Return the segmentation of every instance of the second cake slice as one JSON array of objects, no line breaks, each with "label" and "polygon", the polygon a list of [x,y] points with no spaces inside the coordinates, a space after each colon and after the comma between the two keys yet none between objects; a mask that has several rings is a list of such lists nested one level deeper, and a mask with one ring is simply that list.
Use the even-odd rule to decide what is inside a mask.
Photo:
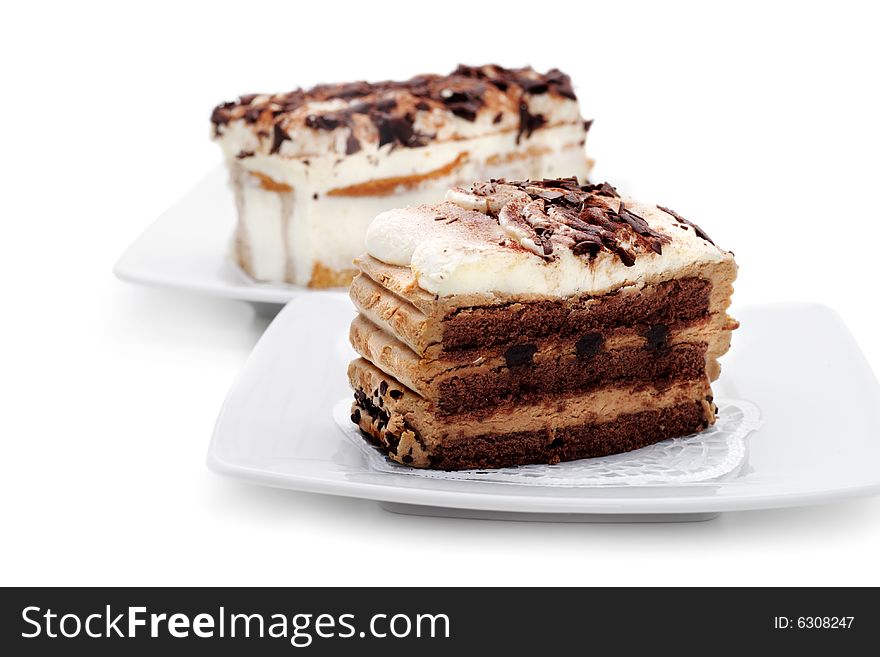
[{"label": "second cake slice", "polygon": [[736,271],[732,255],[716,247],[701,229],[668,209],[621,199],[610,185],[578,185],[576,178],[512,183],[498,181],[450,191],[447,203],[384,212],[373,222],[350,294],[360,313],[351,326],[351,342],[362,357],[350,364],[349,377],[356,394],[351,419],[394,460],[416,466],[446,469],[489,468],[532,463],[548,463],[620,452],[698,431],[715,422],[710,383],[719,373],[717,358],[727,350],[735,322],[726,315]]}]

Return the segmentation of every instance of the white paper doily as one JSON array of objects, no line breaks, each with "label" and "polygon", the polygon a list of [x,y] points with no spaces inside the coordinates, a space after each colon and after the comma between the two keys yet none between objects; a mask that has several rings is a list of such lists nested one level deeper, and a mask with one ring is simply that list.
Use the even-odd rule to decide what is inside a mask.
[{"label": "white paper doily", "polygon": [[368,467],[374,471],[438,479],[480,481],[535,486],[578,487],[617,486],[652,486],[711,481],[737,471],[746,460],[747,452],[746,437],[761,425],[759,408],[750,402],[731,399],[715,399],[719,411],[716,423],[702,432],[687,437],[672,439],[622,454],[565,462],[554,465],[530,465],[489,470],[440,471],[415,468],[390,461],[380,450],[365,439],[350,419],[351,400],[345,399],[336,404],[333,411],[334,419],[345,434],[366,456]]}]

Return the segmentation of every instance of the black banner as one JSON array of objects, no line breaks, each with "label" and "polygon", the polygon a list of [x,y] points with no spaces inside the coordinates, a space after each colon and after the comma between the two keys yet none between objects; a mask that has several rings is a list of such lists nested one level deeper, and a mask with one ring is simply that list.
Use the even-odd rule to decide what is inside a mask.
[{"label": "black banner", "polygon": [[611,649],[629,655],[636,649],[689,654],[782,648],[821,650],[854,649],[880,637],[878,606],[873,589],[521,589],[396,588],[190,589],[139,588],[27,589],[3,589],[0,646],[6,655],[53,655],[78,650],[91,655],[149,654],[295,654],[334,655],[376,650],[388,654],[448,655],[453,650],[527,651]]}]

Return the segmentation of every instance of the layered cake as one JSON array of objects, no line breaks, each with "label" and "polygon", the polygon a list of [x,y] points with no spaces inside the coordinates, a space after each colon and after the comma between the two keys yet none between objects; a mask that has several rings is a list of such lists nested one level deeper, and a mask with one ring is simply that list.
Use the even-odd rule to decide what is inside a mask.
[{"label": "layered cake", "polygon": [[238,222],[233,251],[239,266],[254,279],[320,287],[347,285],[356,272],[351,261],[362,252],[367,224],[383,209],[441,201],[447,188],[467,182],[501,176],[530,178],[573,174],[585,180],[590,168],[583,148],[589,123],[584,121],[568,75],[554,69],[542,75],[530,68],[510,69],[489,65],[480,67],[461,66],[448,76],[424,75],[400,82],[334,84],[280,94],[247,95],[213,109],[213,136],[224,152],[237,205]]},{"label": "layered cake", "polygon": [[359,272],[350,289],[359,314],[350,327],[350,341],[361,357],[350,364],[348,374],[355,393],[351,420],[393,460],[410,466],[454,470],[557,462],[622,452],[702,430],[716,421],[710,382],[720,374],[718,358],[727,351],[736,322],[727,315],[736,269],[733,254],[717,247],[702,229],[668,208],[621,198],[610,184],[581,185],[576,178],[522,182],[493,181],[450,190],[444,203],[388,211],[379,215],[366,232],[366,254],[357,260]]}]

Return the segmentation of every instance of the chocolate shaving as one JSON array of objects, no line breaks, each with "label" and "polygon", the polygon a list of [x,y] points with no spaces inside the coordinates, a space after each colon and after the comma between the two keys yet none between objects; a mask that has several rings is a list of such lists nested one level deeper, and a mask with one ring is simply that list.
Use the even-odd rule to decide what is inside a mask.
[{"label": "chocolate shaving", "polygon": [[582,190],[599,196],[604,196],[616,198],[620,198],[615,187],[606,182],[598,184],[588,184],[581,187]]},{"label": "chocolate shaving", "polygon": [[540,95],[549,92],[549,85],[547,81],[540,79],[535,79],[524,77],[519,79],[519,85],[523,88],[524,92],[535,95]]},{"label": "chocolate shaving", "polygon": [[516,144],[519,144],[523,135],[527,139],[531,136],[534,131],[538,129],[546,123],[545,117],[540,114],[531,114],[528,108],[528,105],[525,100],[520,100],[519,113],[520,123],[518,133],[516,139]]},{"label": "chocolate shaving", "polygon": [[336,85],[319,85],[315,87],[308,93],[319,96],[323,95],[325,99],[335,99],[333,98],[345,99],[354,98],[368,95],[373,92],[373,85],[365,81],[357,81],[355,82],[338,84]]},{"label": "chocolate shaving", "polygon": [[625,266],[629,267],[634,266],[635,262],[635,256],[627,250],[621,245],[617,244],[614,249],[614,251],[618,256]]},{"label": "chocolate shaving", "polygon": [[550,201],[561,198],[565,196],[564,192],[556,190],[542,190],[535,192],[535,195],[545,200]]},{"label": "chocolate shaving", "polygon": [[349,134],[349,135],[346,141],[346,154],[349,155],[353,154],[361,150],[361,146],[360,142],[353,134]]},{"label": "chocolate shaving", "polygon": [[323,115],[308,115],[305,120],[305,125],[310,128],[318,130],[333,131],[345,123],[344,119],[340,117],[329,114]]},{"label": "chocolate shaving", "polygon": [[214,136],[216,137],[220,135],[220,125],[226,125],[232,118],[230,111],[236,104],[233,102],[226,102],[214,108],[211,117],[211,121],[214,127]]},{"label": "chocolate shaving", "polygon": [[577,100],[576,96],[571,83],[570,77],[559,70],[554,68],[549,71],[543,76],[545,81],[551,90],[560,95],[571,100]]},{"label": "chocolate shaving", "polygon": [[653,239],[649,241],[652,249],[659,254],[662,254],[662,249],[660,245],[664,241],[669,241],[668,237],[651,229],[647,222],[641,217],[630,210],[622,207],[617,216],[626,223],[640,236]]},{"label": "chocolate shaving", "polygon": [[656,207],[662,211],[672,216],[683,225],[692,227],[697,235],[699,237],[713,245],[715,245],[714,241],[709,237],[707,233],[696,224],[690,221],[668,208],[657,205]]},{"label": "chocolate shaving", "polygon": [[423,146],[425,143],[424,139],[416,133],[413,127],[413,118],[409,115],[401,117],[395,117],[387,115],[371,113],[371,117],[378,131],[379,137],[379,147],[389,143],[399,144],[404,146],[411,147]]},{"label": "chocolate shaving", "polygon": [[500,209],[490,212],[498,218],[500,225],[513,234],[522,248],[546,259],[553,259],[556,248],[563,246],[570,249],[573,254],[593,259],[604,249],[616,255],[626,267],[635,265],[638,254],[650,251],[662,256],[662,246],[672,240],[669,236],[652,228],[648,221],[633,210],[625,206],[614,187],[607,183],[580,185],[576,177],[565,178],[522,181],[491,180],[487,183],[478,183],[472,186],[471,193],[483,196],[498,194],[515,200],[504,201]]},{"label": "chocolate shaving", "polygon": [[602,248],[602,242],[600,239],[591,237],[590,239],[583,240],[574,244],[571,251],[576,255],[588,255],[591,259],[596,257]]},{"label": "chocolate shaving", "polygon": [[375,111],[382,112],[389,112],[397,107],[397,101],[392,98],[375,101],[372,107]]},{"label": "chocolate shaving", "polygon": [[[576,101],[569,77],[555,68],[542,75],[529,68],[509,69],[497,65],[473,66],[460,65],[448,76],[421,75],[402,82],[388,81],[370,83],[362,81],[340,84],[322,84],[307,90],[298,89],[282,94],[249,94],[240,96],[237,101],[223,103],[214,108],[211,117],[216,136],[220,136],[222,126],[233,120],[243,120],[258,127],[257,135],[273,135],[271,153],[276,153],[287,136],[278,132],[278,125],[283,124],[294,131],[294,122],[301,121],[310,129],[330,131],[343,127],[353,128],[352,115],[368,115],[379,133],[381,145],[388,143],[411,148],[423,146],[431,136],[415,134],[413,112],[445,110],[451,115],[473,122],[487,106],[498,107],[497,98],[499,94],[506,95],[500,107],[516,106],[519,117],[518,141],[546,125],[546,117],[528,112],[527,98],[545,93]],[[314,102],[323,102],[334,99],[351,101],[349,106],[332,112],[321,112],[290,118],[290,114]],[[492,121],[497,124],[504,120],[505,112],[496,109]],[[348,154],[361,150],[363,143],[354,151],[354,141],[348,140],[345,147]]]},{"label": "chocolate shaving", "polygon": [[273,128],[273,134],[272,145],[270,150],[270,154],[278,153],[283,142],[290,139],[290,137],[286,131],[282,128],[280,124],[275,124]]}]

